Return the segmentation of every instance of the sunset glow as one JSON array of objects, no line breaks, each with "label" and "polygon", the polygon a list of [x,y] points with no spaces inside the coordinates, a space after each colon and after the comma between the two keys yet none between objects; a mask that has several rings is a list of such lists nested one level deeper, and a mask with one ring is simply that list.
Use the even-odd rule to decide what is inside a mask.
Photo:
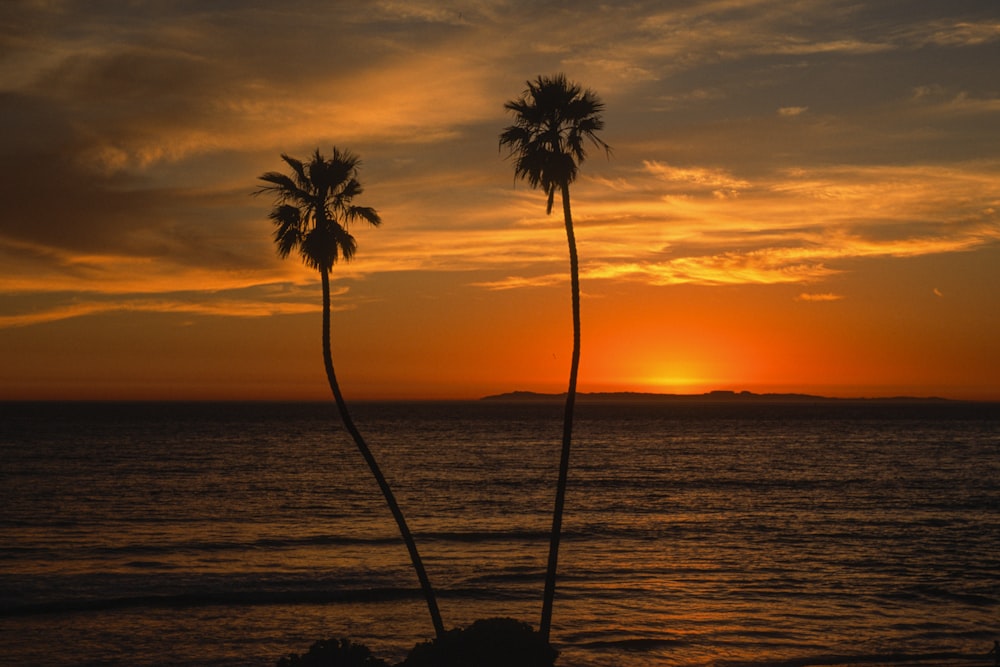
[{"label": "sunset glow", "polygon": [[130,5],[16,1],[1,8],[0,102],[5,130],[0,137],[0,399],[327,399],[321,359],[319,279],[314,271],[274,253],[267,201],[251,196],[260,173],[281,169],[280,153],[301,157],[336,145],[361,155],[362,205],[378,209],[383,225],[357,228],[358,256],[333,268],[333,351],[347,398],[469,398],[515,390],[564,392],[571,344],[567,243],[559,210],[547,217],[543,195],[518,182],[497,146],[498,134],[510,121],[502,106],[537,75],[562,72],[601,96],[611,157],[592,151],[571,191],[583,293],[580,391],[781,391],[847,396],[930,395],[1000,401],[1000,92],[996,75],[1000,25],[995,2],[886,4],[813,1],[578,3],[561,10],[524,2],[299,3],[288,10],[251,2],[214,10],[191,2]]}]

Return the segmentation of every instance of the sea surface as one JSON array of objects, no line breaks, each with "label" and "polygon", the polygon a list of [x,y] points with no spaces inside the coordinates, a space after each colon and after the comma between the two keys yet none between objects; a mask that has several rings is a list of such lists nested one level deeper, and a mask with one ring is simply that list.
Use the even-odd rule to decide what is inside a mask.
[{"label": "sea surface", "polygon": [[[562,667],[614,666],[993,665],[987,653],[1000,635],[1000,404],[925,403],[585,402],[579,404],[552,636]],[[368,470],[328,404],[255,403],[0,403],[0,654],[9,665],[265,666],[322,638],[348,636],[393,662],[434,633],[406,550]],[[477,402],[356,403],[352,411],[406,512],[449,627],[468,625],[477,618],[510,616],[538,625],[561,430],[561,404]]]}]

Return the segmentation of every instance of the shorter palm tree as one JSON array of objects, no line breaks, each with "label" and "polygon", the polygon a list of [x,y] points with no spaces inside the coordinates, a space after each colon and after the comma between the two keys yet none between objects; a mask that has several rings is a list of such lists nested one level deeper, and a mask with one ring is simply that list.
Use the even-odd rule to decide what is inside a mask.
[{"label": "shorter palm tree", "polygon": [[258,178],[265,182],[254,194],[273,194],[274,203],[269,217],[276,226],[274,237],[279,255],[284,258],[297,249],[304,263],[320,272],[322,287],[322,341],[324,364],[329,384],[343,422],[376,480],[395,520],[408,550],[423,591],[437,636],[444,636],[444,627],[433,590],[411,533],[395,497],[374,456],[356,427],[348,409],[335,374],[330,343],[330,287],[329,274],[338,259],[351,260],[356,250],[356,241],[347,229],[351,222],[363,221],[377,227],[382,221],[374,208],[353,205],[353,199],[364,191],[357,177],[359,158],[348,151],[341,151],[334,147],[331,159],[324,158],[317,149],[307,164],[283,153],[282,158],[292,170],[291,176],[278,172],[268,172]]}]

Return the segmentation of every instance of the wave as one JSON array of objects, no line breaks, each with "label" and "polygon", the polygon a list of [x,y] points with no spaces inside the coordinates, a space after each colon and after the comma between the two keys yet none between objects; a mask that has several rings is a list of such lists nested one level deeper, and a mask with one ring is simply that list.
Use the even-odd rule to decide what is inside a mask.
[{"label": "wave", "polygon": [[939,600],[959,602],[969,606],[980,607],[991,607],[1000,604],[1000,600],[982,595],[972,593],[952,592],[933,585],[918,585],[906,590],[890,593],[884,593],[876,596],[887,600],[909,602],[922,599]]},{"label": "wave", "polygon": [[608,649],[616,651],[637,652],[648,652],[668,648],[675,648],[691,644],[688,640],[670,639],[632,638],[613,640],[595,640],[587,642],[581,642],[577,645],[592,649]]},{"label": "wave", "polygon": [[504,531],[444,531],[421,533],[417,536],[422,539],[468,543],[476,543],[498,541],[509,542],[507,541],[527,542],[548,541],[551,534],[547,531],[508,530]]},{"label": "wave", "polygon": [[[84,560],[95,557],[136,556],[150,556],[182,552],[187,554],[196,553],[228,552],[267,549],[277,550],[316,546],[370,546],[393,545],[402,541],[398,536],[369,538],[354,536],[319,535],[300,538],[264,538],[248,541],[194,540],[157,543],[135,543],[119,545],[90,547],[74,546],[72,558],[76,560]],[[29,554],[37,559],[46,558],[62,560],[70,556],[55,548],[31,547],[0,547],[0,560],[18,558]]]},{"label": "wave", "polygon": [[76,612],[93,612],[139,608],[173,609],[218,606],[239,606],[323,604],[394,601],[422,597],[421,589],[401,588],[271,591],[229,591],[199,592],[164,595],[145,595],[95,599],[82,599],[60,600],[11,606],[0,609],[0,617],[13,617]]},{"label": "wave", "polygon": [[921,665],[934,664],[943,667],[947,665],[955,667],[966,665],[974,665],[978,666],[983,664],[983,655],[979,655],[953,652],[925,653],[858,654],[825,654],[787,659],[756,661],[739,661],[719,660],[713,663],[717,667],[827,667],[849,665],[896,665]]},{"label": "wave", "polygon": [[[400,536],[369,537],[333,535],[315,535],[301,538],[287,537],[271,537],[248,541],[196,540],[159,543],[137,543],[121,545],[90,547],[74,546],[74,559],[85,559],[95,557],[136,556],[149,556],[176,553],[203,553],[257,550],[284,550],[307,547],[346,546],[391,546],[402,542]],[[415,534],[418,540],[464,543],[514,542],[525,543],[549,541],[548,531],[500,531],[435,531]],[[22,559],[29,556],[35,559],[63,559],[67,556],[52,548],[5,546],[0,548],[0,559]],[[587,540],[588,534],[581,533],[574,536]],[[145,559],[136,558],[136,562],[150,562]],[[566,534],[570,540],[574,534]]]},{"label": "wave", "polygon": [[[102,598],[76,598],[0,606],[0,618],[9,618],[70,613],[86,613],[135,609],[176,609],[214,607],[247,607],[277,605],[322,605],[390,602],[424,598],[420,588],[395,587],[373,588],[304,589],[259,591],[207,590],[170,594],[151,594]],[[491,588],[466,587],[435,590],[439,599],[488,600],[492,601],[519,600],[524,596],[520,591],[508,591]]]}]

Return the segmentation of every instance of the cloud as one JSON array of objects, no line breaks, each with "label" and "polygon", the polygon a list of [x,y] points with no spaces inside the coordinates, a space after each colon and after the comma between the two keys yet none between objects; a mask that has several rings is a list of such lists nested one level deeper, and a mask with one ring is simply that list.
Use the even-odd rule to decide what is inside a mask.
[{"label": "cloud", "polygon": [[746,180],[735,178],[723,170],[719,169],[696,167],[674,167],[667,164],[655,161],[644,161],[643,164],[647,171],[669,182],[677,183],[709,189],[717,197],[728,197],[737,196],[740,190],[749,187],[750,183]]},{"label": "cloud", "polygon": [[926,25],[926,32],[921,38],[924,43],[948,47],[971,47],[1000,41],[1000,21],[992,20],[985,20],[976,22],[958,21],[933,21]]},{"label": "cloud", "polygon": [[[499,106],[483,88],[495,79],[488,59],[477,62],[462,55],[460,34],[441,34],[429,42],[406,30],[386,36],[379,16],[392,16],[404,25],[415,20],[429,24],[458,13],[427,8],[403,12],[391,3],[384,3],[374,15],[364,11],[328,12],[319,4],[312,15],[306,7],[277,12],[250,7],[221,9],[176,8],[172,13],[165,5],[150,14],[105,8],[83,14],[38,12],[38,23],[23,22],[34,29],[51,21],[55,26],[41,36],[52,48],[43,65],[27,68],[14,86],[18,95],[61,110],[72,122],[82,160],[106,171],[139,170],[223,151],[311,144],[318,138],[335,137],[342,142],[363,139],[428,142],[453,135],[463,123],[497,114]],[[16,55],[36,63],[39,57],[19,42]],[[62,35],[60,28],[72,22],[75,36]]]},{"label": "cloud", "polygon": [[[754,180],[738,179],[725,170],[695,167],[676,168],[656,161],[643,161],[643,168],[622,181],[594,180],[607,189],[579,196],[579,213],[577,236],[585,274],[592,279],[643,281],[655,284],[811,283],[848,270],[848,261],[911,257],[974,251],[1000,243],[1000,224],[995,203],[1000,197],[1000,164],[990,161],[947,167],[929,165],[803,168],[785,169]],[[697,196],[720,187],[740,188],[738,199]]]},{"label": "cloud", "polygon": [[[207,316],[243,317],[262,317],[319,312],[321,308],[319,304],[294,303],[264,303],[246,300],[176,301],[165,299],[140,299],[130,298],[119,302],[80,302],[58,306],[34,312],[14,314],[0,314],[0,329],[28,326],[110,312],[134,312],[177,313]],[[332,310],[347,309],[334,304]]]},{"label": "cloud", "polygon": [[[8,293],[0,303],[0,329],[29,326],[74,318],[113,312],[135,312],[247,318],[293,315],[319,312],[321,308],[318,285],[313,284],[303,285],[281,282],[236,286],[211,290],[198,289],[195,285],[184,291],[142,292],[138,291],[100,292],[73,291],[69,289],[44,293]],[[356,301],[347,297],[350,288],[345,285],[334,285],[331,290],[333,311],[349,310],[355,307]]]},{"label": "cloud", "polygon": [[[280,9],[254,4],[163,4],[150,8],[33,3],[8,12],[0,106],[9,130],[0,142],[0,189],[8,208],[0,218],[0,279],[16,293],[135,291],[138,295],[189,289],[229,289],[272,281],[316,279],[294,261],[275,260],[263,202],[247,197],[259,173],[277,167],[277,155],[337,143],[363,153],[366,203],[380,208],[387,225],[364,240],[357,262],[337,268],[341,278],[401,270],[468,271],[503,268],[509,278],[475,283],[490,290],[551,283],[564,270],[565,241],[558,216],[545,217],[539,193],[511,182],[510,166],[496,152],[496,134],[506,121],[502,107],[536,73],[564,70],[597,90],[608,105],[606,138],[617,149],[614,161],[589,160],[574,188],[574,210],[585,273],[594,280],[648,281],[654,284],[813,283],[849,269],[849,260],[974,251],[997,243],[1000,166],[986,148],[992,134],[964,135],[964,118],[988,119],[998,110],[992,80],[968,67],[960,80],[941,82],[931,71],[888,91],[855,86],[860,71],[893,73],[894,63],[931,43],[954,59],[999,39],[996,20],[906,17],[873,6],[814,0],[717,0],[707,3],[587,3],[543,8],[526,2],[472,2],[455,9],[430,1],[387,1],[331,11],[327,3],[306,2]],[[834,83],[815,78],[823,63],[838,64]],[[893,99],[898,90],[914,90],[910,99]]]},{"label": "cloud", "polygon": [[793,106],[789,107],[782,107],[778,109],[778,115],[786,117],[793,117],[801,115],[807,111],[809,107],[803,106]]},{"label": "cloud", "polygon": [[565,283],[568,279],[568,273],[564,274],[558,274],[540,275],[527,277],[523,276],[509,276],[498,280],[488,281],[483,281],[470,283],[471,286],[484,288],[495,291],[524,288],[529,287],[547,287],[556,284]]},{"label": "cloud", "polygon": [[642,262],[605,265],[586,269],[582,274],[589,279],[618,279],[639,280],[654,285],[690,284],[713,285],[759,284],[765,285],[814,282],[840,272],[808,257],[797,257],[795,251],[789,249],[771,248],[749,252],[726,252],[714,255],[684,257],[658,262]]},{"label": "cloud", "polygon": [[915,110],[925,115],[932,115],[943,118],[962,119],[967,116],[980,115],[988,117],[1000,111],[1000,99],[995,92],[988,94],[980,95],[967,91],[939,84],[917,86],[913,88],[911,99]]},{"label": "cloud", "polygon": [[[437,2],[422,2],[410,0],[377,0],[370,4],[375,14],[379,20],[395,23],[424,23],[431,24],[464,25],[475,16],[476,7],[472,6],[465,7],[461,10],[449,7],[443,7]],[[472,14],[466,15],[471,10]]]},{"label": "cloud", "polygon": [[828,292],[826,293],[802,293],[796,297],[796,301],[819,302],[825,302],[842,300],[844,296]]}]

